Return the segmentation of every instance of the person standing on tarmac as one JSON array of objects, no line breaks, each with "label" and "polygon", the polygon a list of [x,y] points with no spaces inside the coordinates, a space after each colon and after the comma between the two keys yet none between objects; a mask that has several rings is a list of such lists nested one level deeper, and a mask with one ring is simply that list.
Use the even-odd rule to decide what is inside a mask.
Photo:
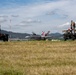
[{"label": "person standing on tarmac", "polygon": [[75,23],[72,19],[71,21],[71,33],[74,33],[75,35]]}]

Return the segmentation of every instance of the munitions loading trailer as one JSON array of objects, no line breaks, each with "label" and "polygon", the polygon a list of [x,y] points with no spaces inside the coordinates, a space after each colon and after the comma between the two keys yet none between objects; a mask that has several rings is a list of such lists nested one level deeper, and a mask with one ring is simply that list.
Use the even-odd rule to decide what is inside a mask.
[{"label": "munitions loading trailer", "polygon": [[0,40],[7,41],[8,41],[8,34],[5,34],[1,33],[1,26],[0,28]]},{"label": "munitions loading trailer", "polygon": [[76,38],[76,29],[74,34],[73,32],[72,34],[72,30],[64,30],[63,33],[64,31],[63,37],[65,41],[71,39],[71,40],[75,40]]}]

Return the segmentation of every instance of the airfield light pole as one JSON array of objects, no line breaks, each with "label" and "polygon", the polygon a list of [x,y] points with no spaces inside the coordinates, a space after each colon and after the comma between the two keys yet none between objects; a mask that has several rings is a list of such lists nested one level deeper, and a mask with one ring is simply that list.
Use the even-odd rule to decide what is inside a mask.
[{"label": "airfield light pole", "polygon": [[1,23],[0,25],[0,35],[1,33]]},{"label": "airfield light pole", "polygon": [[10,22],[9,26],[10,30],[10,40],[12,36],[11,37],[12,27],[12,17],[14,16],[10,15],[9,22]]},{"label": "airfield light pole", "polygon": [[0,35],[1,33],[1,21],[0,23]]},{"label": "airfield light pole", "polygon": [[10,26],[9,24],[10,28],[10,38],[11,38],[12,26],[12,21],[13,19],[11,18],[15,18],[20,16],[18,15],[10,15],[10,20],[9,18],[10,22]]},{"label": "airfield light pole", "polygon": [[0,23],[0,35],[1,33],[1,21]]},{"label": "airfield light pole", "polygon": [[11,37],[11,18],[10,20],[10,39]]}]

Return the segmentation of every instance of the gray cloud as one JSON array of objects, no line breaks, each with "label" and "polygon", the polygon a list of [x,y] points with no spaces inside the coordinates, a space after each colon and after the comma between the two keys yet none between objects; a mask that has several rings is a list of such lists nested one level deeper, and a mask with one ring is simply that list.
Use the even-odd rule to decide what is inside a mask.
[{"label": "gray cloud", "polygon": [[0,15],[0,18],[8,18],[8,16],[4,15]]},{"label": "gray cloud", "polygon": [[23,23],[41,23],[41,21],[39,20],[27,19],[27,20],[20,22]]},{"label": "gray cloud", "polygon": [[18,15],[11,15],[11,17],[15,17],[16,18],[20,16]]},{"label": "gray cloud", "polygon": [[[46,15],[53,16],[58,16],[61,20],[61,18],[64,19],[68,18],[69,17],[66,12],[61,9],[54,9],[53,11],[46,13]],[[64,13],[63,14],[63,12],[64,12]]]}]

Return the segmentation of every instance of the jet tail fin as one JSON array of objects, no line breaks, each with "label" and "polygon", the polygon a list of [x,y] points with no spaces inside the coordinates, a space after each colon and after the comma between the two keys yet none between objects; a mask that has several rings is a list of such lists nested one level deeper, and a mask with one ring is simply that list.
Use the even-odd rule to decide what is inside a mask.
[{"label": "jet tail fin", "polygon": [[49,31],[44,35],[46,36],[51,32]]},{"label": "jet tail fin", "polygon": [[32,32],[33,35],[36,35],[36,33]]}]

